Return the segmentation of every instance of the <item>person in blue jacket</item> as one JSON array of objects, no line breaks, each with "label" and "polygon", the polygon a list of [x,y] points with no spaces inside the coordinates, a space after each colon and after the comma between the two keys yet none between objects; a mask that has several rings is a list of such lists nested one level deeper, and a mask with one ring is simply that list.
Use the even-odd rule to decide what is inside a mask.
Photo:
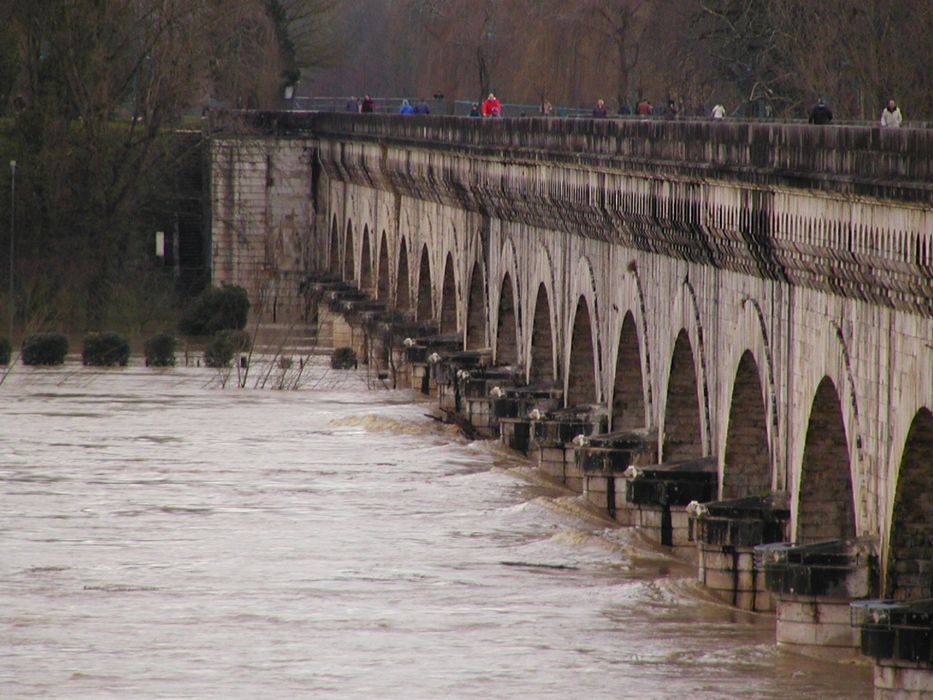
[{"label": "person in blue jacket", "polygon": [[403,99],[399,112],[400,114],[405,115],[410,115],[414,113],[414,110],[407,99]]}]

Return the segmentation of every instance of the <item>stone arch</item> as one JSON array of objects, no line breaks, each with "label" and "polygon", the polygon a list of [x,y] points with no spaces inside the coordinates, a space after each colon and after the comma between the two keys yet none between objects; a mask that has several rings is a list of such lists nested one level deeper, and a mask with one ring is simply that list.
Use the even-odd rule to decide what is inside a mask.
[{"label": "stone arch", "polygon": [[923,407],[915,416],[909,429],[898,474],[889,542],[885,597],[901,600],[915,600],[933,597],[933,411]]},{"label": "stone arch", "polygon": [[388,301],[390,294],[389,263],[387,234],[384,230],[381,237],[377,271],[377,298],[384,301]]},{"label": "stone arch", "polygon": [[594,403],[598,398],[597,373],[593,340],[593,330],[589,310],[585,296],[581,295],[577,303],[571,335],[571,348],[568,363],[566,405],[571,406]]},{"label": "stone arch", "polygon": [[515,365],[518,361],[516,306],[510,275],[506,273],[502,282],[499,298],[499,307],[497,317],[496,344],[496,358],[498,364]]},{"label": "stone arch", "polygon": [[364,227],[362,242],[360,273],[360,281],[359,288],[365,291],[371,289],[373,285],[372,274],[372,266],[368,227]]},{"label": "stone arch", "polygon": [[442,334],[456,334],[458,330],[457,315],[457,305],[456,284],[453,258],[451,253],[448,253],[445,265],[443,281],[440,321],[440,330]]},{"label": "stone arch", "polygon": [[543,282],[539,285],[535,303],[532,326],[529,371],[529,381],[533,383],[554,381],[554,348],[553,333],[551,321],[552,315],[546,286]]},{"label": "stone arch", "polygon": [[355,277],[355,264],[353,236],[353,232],[352,223],[348,221],[347,225],[344,250],[344,271],[343,278],[347,281],[352,281]]},{"label": "stone arch", "polygon": [[397,269],[396,292],[395,298],[396,308],[407,311],[411,308],[410,287],[410,280],[407,247],[404,237],[400,244]]},{"label": "stone arch", "polygon": [[[521,289],[521,279],[514,242],[510,237],[503,242],[498,265],[499,271],[499,296],[497,310],[495,331],[497,348],[496,352],[497,360],[500,364],[507,364],[523,367],[525,359],[523,349],[526,330],[523,323],[523,307]],[[499,317],[500,313],[511,314],[513,319],[510,323],[514,329],[513,350],[504,349],[507,357],[510,353],[515,356],[506,363],[502,359],[498,359],[503,351],[499,347],[499,330],[503,322]],[[506,277],[508,277],[508,292],[504,286]],[[510,303],[512,307],[510,311],[507,307]],[[508,329],[503,329],[508,334]],[[508,299],[503,298],[508,295]]]},{"label": "stone arch", "polygon": [[644,389],[641,360],[635,319],[630,311],[625,316],[620,333],[620,338],[616,364],[612,409],[612,430],[635,430],[644,428],[646,424],[644,398]]},{"label": "stone arch", "polygon": [[721,487],[721,499],[731,499],[771,493],[771,465],[767,426],[767,414],[758,365],[751,351],[747,349],[741,357],[735,376],[725,447]]},{"label": "stone arch", "polygon": [[694,357],[690,341],[686,331],[682,329],[676,339],[670,367],[665,408],[662,453],[662,461],[669,462],[697,459],[703,456],[699,395]]},{"label": "stone arch", "polygon": [[481,264],[477,261],[473,266],[470,283],[468,302],[465,349],[470,350],[486,347],[486,299],[484,277]]},{"label": "stone arch", "polygon": [[382,238],[379,242],[379,264],[376,270],[376,298],[387,302],[389,298],[389,242],[385,231],[382,231]]},{"label": "stone arch", "polygon": [[600,401],[603,393],[602,388],[603,365],[600,332],[600,305],[595,273],[591,262],[588,256],[582,254],[577,261],[575,270],[568,281],[566,300],[567,304],[566,310],[561,313],[564,335],[562,344],[564,355],[562,362],[568,369],[568,374],[564,376],[569,378],[569,368],[574,340],[572,334],[567,333],[568,329],[572,331],[573,327],[567,325],[566,313],[574,313],[574,326],[577,317],[579,302],[579,297],[583,297],[586,307],[592,334],[590,339],[593,355],[595,372],[597,377],[592,398],[587,403]]},{"label": "stone arch", "polygon": [[432,286],[430,264],[430,258],[427,244],[425,244],[422,249],[419,271],[417,304],[416,317],[417,321],[427,321],[433,318],[432,293]]},{"label": "stone arch", "polygon": [[797,496],[796,541],[803,544],[822,541],[848,539],[856,535],[850,460],[841,402],[835,385],[829,377],[824,377],[818,386],[811,408],[806,435]]},{"label": "stone arch", "polygon": [[328,271],[333,275],[340,276],[339,234],[336,216],[334,216],[332,222],[330,242],[329,261]]}]

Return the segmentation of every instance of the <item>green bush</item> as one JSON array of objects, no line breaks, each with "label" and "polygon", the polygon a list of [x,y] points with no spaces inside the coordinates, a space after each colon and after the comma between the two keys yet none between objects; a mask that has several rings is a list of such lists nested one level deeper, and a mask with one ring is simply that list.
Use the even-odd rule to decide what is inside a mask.
[{"label": "green bush", "polygon": [[204,351],[204,360],[206,366],[214,368],[221,368],[229,366],[234,356],[234,350],[230,342],[225,338],[218,335],[214,337]]},{"label": "green bush", "polygon": [[251,345],[251,339],[248,333],[242,330],[226,330],[215,334],[224,338],[231,344],[235,352],[249,352]]},{"label": "green bush", "polygon": [[225,285],[221,288],[213,288],[206,290],[191,302],[183,313],[178,325],[180,332],[187,335],[211,335],[224,330],[242,330],[246,324],[250,303],[245,289],[235,285]]},{"label": "green bush", "polygon": [[68,340],[64,335],[56,333],[41,333],[29,336],[24,340],[21,359],[24,365],[32,365],[47,366],[63,364],[69,348]]},{"label": "green bush", "polygon": [[355,351],[350,347],[341,347],[335,349],[331,358],[331,367],[334,369],[352,369],[357,367],[357,359]]},{"label": "green bush", "polygon": [[130,355],[130,349],[128,340],[125,336],[111,332],[106,332],[84,336],[82,352],[82,364],[93,366],[126,366]]},{"label": "green bush", "polygon": [[10,363],[12,352],[12,347],[10,341],[4,337],[0,337],[0,365],[7,365]]},{"label": "green bush", "polygon": [[241,330],[228,330],[217,333],[205,350],[204,355],[205,364],[209,367],[218,368],[228,367],[236,354],[242,352],[247,352],[251,344],[249,335]]},{"label": "green bush", "polygon": [[174,335],[167,333],[161,333],[152,337],[146,341],[144,349],[147,366],[164,367],[174,366],[176,363],[175,353],[177,344]]}]

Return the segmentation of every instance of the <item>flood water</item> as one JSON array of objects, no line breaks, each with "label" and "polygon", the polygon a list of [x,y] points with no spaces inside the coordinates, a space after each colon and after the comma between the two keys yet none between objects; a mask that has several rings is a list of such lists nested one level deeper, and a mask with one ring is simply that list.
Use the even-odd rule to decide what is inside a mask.
[{"label": "flood water", "polygon": [[406,391],[367,391],[362,374],[312,370],[320,376],[296,391],[220,388],[213,369],[85,369],[72,363],[58,370],[15,369],[0,388],[0,697],[5,698],[855,698],[872,696],[869,666],[816,663],[776,649],[772,618],[735,611],[707,600],[694,583],[695,572],[648,544],[633,530],[614,527],[575,495],[544,483],[525,461],[491,443],[469,443],[425,415],[434,405]]}]

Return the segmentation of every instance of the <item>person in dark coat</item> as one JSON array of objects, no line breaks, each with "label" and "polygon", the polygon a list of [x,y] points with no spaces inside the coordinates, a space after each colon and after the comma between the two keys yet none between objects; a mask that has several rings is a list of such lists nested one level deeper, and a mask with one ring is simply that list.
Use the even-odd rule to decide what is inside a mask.
[{"label": "person in dark coat", "polygon": [[417,115],[430,115],[430,108],[426,101],[422,98],[419,98],[414,108],[414,113]]},{"label": "person in dark coat", "polygon": [[608,115],[608,111],[606,107],[603,99],[598,99],[594,108],[591,115],[595,118],[606,118]]},{"label": "person in dark coat", "polygon": [[375,111],[375,107],[373,99],[369,95],[365,95],[361,105],[361,112],[366,113],[372,113]]},{"label": "person in dark coat", "polygon": [[809,123],[817,125],[822,125],[829,124],[832,120],[833,114],[829,107],[825,103],[823,99],[820,99],[813,108],[809,116]]}]

